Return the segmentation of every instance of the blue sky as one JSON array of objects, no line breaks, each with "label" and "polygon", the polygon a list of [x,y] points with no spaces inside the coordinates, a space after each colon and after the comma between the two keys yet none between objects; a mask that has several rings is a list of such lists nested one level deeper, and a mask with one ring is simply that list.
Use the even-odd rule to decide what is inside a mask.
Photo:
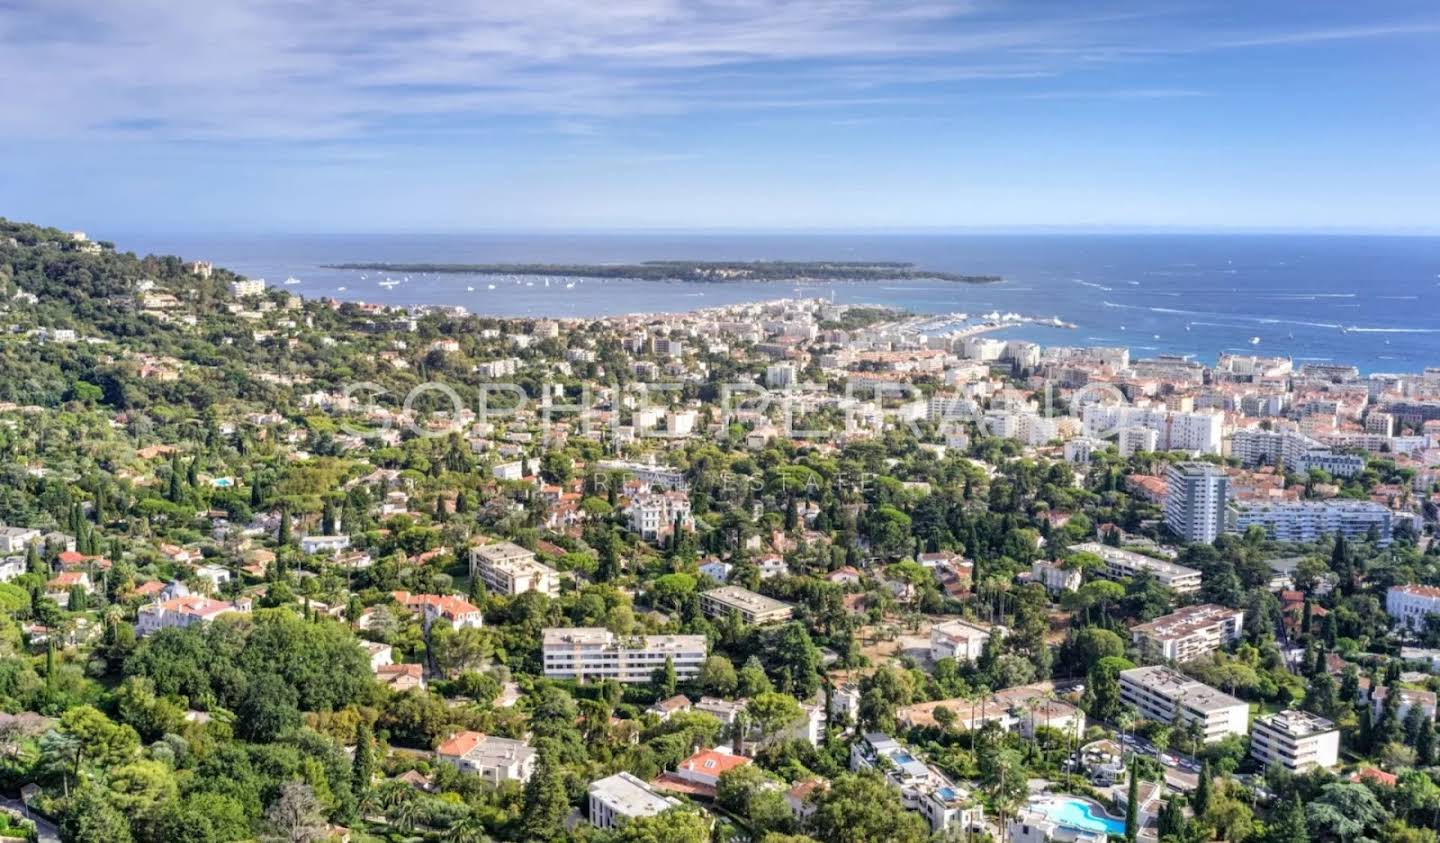
[{"label": "blue sky", "polygon": [[1005,0],[481,0],[364,2],[0,0],[0,215],[102,232],[441,231],[492,229],[1130,227],[1440,231],[1440,7],[1432,2],[1048,2]]}]

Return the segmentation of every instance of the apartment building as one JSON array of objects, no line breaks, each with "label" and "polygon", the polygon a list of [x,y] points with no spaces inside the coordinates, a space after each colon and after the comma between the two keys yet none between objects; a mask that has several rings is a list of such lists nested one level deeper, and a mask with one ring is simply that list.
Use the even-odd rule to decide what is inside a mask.
[{"label": "apartment building", "polygon": [[1256,718],[1252,725],[1250,753],[1264,768],[1276,763],[1291,773],[1302,773],[1318,767],[1328,769],[1338,762],[1339,732],[1334,723],[1317,715],[1295,710],[1287,710],[1272,715]]},{"label": "apartment building", "polygon": [[789,604],[748,590],[738,586],[726,585],[701,593],[701,609],[708,616],[715,618],[725,618],[733,611],[738,612],[742,621],[748,624],[766,624],[789,620],[794,608]]},{"label": "apartment building", "polygon": [[484,582],[489,589],[500,594],[513,595],[534,591],[553,597],[559,594],[559,574],[553,569],[537,561],[532,551],[508,541],[499,541],[471,548],[470,569],[472,578],[477,577]]},{"label": "apartment building", "polygon": [[1220,454],[1222,442],[1223,414],[1214,411],[1198,412],[1174,412],[1164,408],[1151,408],[1106,404],[1091,404],[1085,407],[1082,416],[1085,436],[1104,437],[1124,430],[1138,428],[1149,429],[1156,433],[1152,450],[1161,451],[1182,451],[1201,454]]},{"label": "apartment building", "polygon": [[0,554],[21,554],[27,552],[30,545],[41,540],[41,531],[29,528],[5,526],[0,526]]},{"label": "apartment building", "polygon": [[1165,524],[1170,530],[1186,542],[1213,543],[1226,527],[1226,503],[1228,491],[1228,479],[1223,470],[1211,464],[1198,462],[1186,462],[1173,465],[1167,470],[1167,493],[1164,510]]},{"label": "apartment building", "polygon": [[1202,604],[1187,607],[1132,628],[1132,639],[1145,657],[1149,659],[1184,662],[1212,653],[1239,640],[1243,626],[1244,612],[1215,604]]},{"label": "apartment building", "polygon": [[661,487],[669,491],[685,491],[689,485],[682,470],[668,466],[621,460],[602,460],[596,463],[596,469],[601,472],[619,472],[633,475],[639,483],[647,488]]},{"label": "apartment building", "polygon": [[1413,584],[1402,586],[1393,586],[1387,591],[1386,610],[1396,625],[1415,630],[1423,629],[1426,623],[1426,616],[1432,614],[1440,614],[1440,587]]},{"label": "apartment building", "polygon": [[1119,676],[1121,701],[1134,707],[1146,719],[1163,723],[1201,723],[1205,742],[1217,741],[1231,734],[1246,734],[1250,710],[1247,703],[1193,679],[1168,666],[1149,666],[1122,671]]},{"label": "apartment building", "polygon": [[700,666],[708,654],[706,637],[701,635],[681,635],[619,636],[601,627],[580,628],[546,628],[542,636],[542,654],[544,675],[550,678],[573,679],[583,681],[611,679],[624,683],[647,683],[653,681],[656,671],[662,668],[668,659],[672,662],[678,679],[685,680],[698,676]]},{"label": "apartment building", "polygon": [[643,781],[628,772],[621,772],[609,777],[592,782],[588,789],[588,818],[591,825],[601,829],[610,829],[623,822],[643,817],[653,816],[680,805],[678,800],[658,793]]},{"label": "apartment building", "polygon": [[1201,589],[1202,575],[1199,570],[1097,542],[1087,542],[1071,546],[1070,551],[1092,554],[1102,559],[1106,566],[1096,573],[1111,579],[1132,578],[1143,573],[1150,573],[1163,585],[1180,594],[1192,593]]},{"label": "apartment building", "polygon": [[1308,543],[1327,535],[1344,535],[1347,539],[1365,537],[1374,529],[1378,546],[1387,546],[1393,540],[1394,514],[1388,507],[1375,502],[1350,500],[1270,502],[1256,500],[1237,502],[1231,505],[1228,515],[1228,529],[1232,532],[1243,533],[1253,526],[1259,526],[1273,539],[1289,542]]},{"label": "apartment building", "polygon": [[1079,566],[1067,565],[1063,560],[1057,561],[1041,559],[1033,561],[1030,576],[1032,581],[1044,585],[1047,591],[1052,594],[1078,590],[1082,583],[1083,576]]},{"label": "apartment building", "polygon": [[684,528],[693,528],[689,496],[683,492],[666,492],[636,495],[629,506],[629,527],[646,541],[655,541],[673,534],[677,521]]}]

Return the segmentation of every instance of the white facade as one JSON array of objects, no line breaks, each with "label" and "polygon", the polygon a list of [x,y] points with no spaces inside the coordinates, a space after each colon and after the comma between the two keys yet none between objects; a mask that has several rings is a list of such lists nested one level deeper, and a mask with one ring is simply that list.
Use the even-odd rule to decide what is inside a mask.
[{"label": "white facade", "polygon": [[643,817],[654,816],[681,804],[678,800],[658,793],[638,778],[627,772],[620,773],[591,783],[588,789],[589,808],[588,813],[590,825],[602,829],[612,829],[620,822]]},{"label": "white facade", "polygon": [[704,614],[713,618],[725,618],[734,610],[745,624],[765,624],[788,620],[794,611],[791,605],[738,586],[722,586],[701,593],[701,609]]},{"label": "white facade", "polygon": [[1315,541],[1326,535],[1343,535],[1347,538],[1364,538],[1373,528],[1378,536],[1377,545],[1386,546],[1392,541],[1394,518],[1392,511],[1384,505],[1369,501],[1299,501],[1274,503],[1262,501],[1239,501],[1230,508],[1229,525],[1231,531],[1244,534],[1251,526],[1259,526],[1272,538],[1281,541],[1306,543]]},{"label": "white facade", "polygon": [[1302,773],[1317,768],[1329,769],[1338,763],[1339,731],[1332,722],[1307,712],[1287,710],[1269,716],[1257,718],[1252,725],[1250,753],[1263,767],[1274,763],[1293,773]]},{"label": "white facade", "polygon": [[1167,473],[1167,491],[1164,514],[1166,526],[1187,542],[1212,543],[1225,530],[1228,478],[1220,468],[1206,463],[1189,462],[1171,466]]},{"label": "white facade", "polygon": [[1407,585],[1405,586],[1393,586],[1387,591],[1386,610],[1396,624],[1414,630],[1424,629],[1426,622],[1425,615],[1440,614],[1440,588],[1421,585]]},{"label": "white facade", "polygon": [[1163,408],[1154,409],[1121,405],[1091,404],[1085,407],[1082,416],[1086,436],[1101,438],[1131,428],[1145,428],[1156,432],[1155,447],[1151,450],[1164,451],[1181,451],[1203,454],[1217,454],[1221,452],[1223,424],[1223,414],[1216,412],[1173,412]]},{"label": "white facade", "polygon": [[345,535],[334,536],[322,535],[304,536],[300,542],[301,550],[306,554],[335,553],[348,549],[351,543],[349,536]]},{"label": "white facade", "polygon": [[880,733],[870,733],[851,745],[850,765],[851,771],[878,770],[889,785],[899,791],[903,807],[923,815],[929,823],[934,834],[953,828],[973,830],[983,822],[983,809],[967,789],[954,783],[937,769],[920,759],[911,751],[887,735]]},{"label": "white facade", "polygon": [[191,595],[142,606],[137,612],[136,635],[145,636],[167,627],[183,628],[202,623],[206,623],[224,614],[233,613],[248,614],[251,610],[251,602],[247,597],[230,603]]},{"label": "white facade", "polygon": [[930,633],[930,655],[932,663],[948,657],[960,662],[970,662],[979,658],[993,630],[962,620],[955,620],[933,626]]},{"label": "white facade", "polygon": [[437,758],[463,772],[475,775],[496,786],[504,781],[527,782],[534,770],[537,752],[522,741],[473,732],[463,732],[453,736],[438,748]]},{"label": "white facade", "polygon": [[647,683],[653,681],[657,670],[663,668],[668,657],[673,664],[677,678],[683,681],[698,676],[701,664],[708,655],[707,641],[704,635],[657,635],[620,637],[603,628],[548,628],[543,631],[542,653],[544,674],[550,678],[575,679],[583,681],[611,679],[624,683]]},{"label": "white facade", "polygon": [[553,597],[559,594],[559,574],[553,569],[537,561],[531,551],[513,543],[501,541],[472,548],[470,562],[471,576],[480,578],[489,589],[501,594],[514,595],[534,591]]},{"label": "white facade", "polygon": [[1193,593],[1201,588],[1202,574],[1199,570],[1096,542],[1088,542],[1071,546],[1069,550],[1087,553],[1100,557],[1106,564],[1100,573],[1107,578],[1116,579],[1132,578],[1144,572],[1154,575],[1158,582],[1180,594]]},{"label": "white facade", "polygon": [[1147,658],[1181,662],[1188,661],[1214,652],[1239,640],[1243,629],[1244,612],[1215,604],[1202,604],[1188,607],[1132,628],[1132,639]]},{"label": "white facade", "polygon": [[1031,571],[1031,577],[1033,581],[1040,583],[1052,594],[1067,591],[1077,591],[1082,583],[1083,576],[1081,570],[1077,567],[1068,567],[1061,563],[1048,560],[1041,559],[1033,561]]},{"label": "white facade", "polygon": [[1187,724],[1197,722],[1202,725],[1206,742],[1217,741],[1231,734],[1245,734],[1248,728],[1249,708],[1247,703],[1210,687],[1166,666],[1149,666],[1122,671],[1119,675],[1121,701],[1134,707],[1146,719],[1163,723],[1174,723],[1178,719]]},{"label": "white facade", "polygon": [[664,492],[666,493],[638,495],[632,502],[629,509],[630,529],[648,541],[654,541],[673,533],[677,519],[683,528],[693,527],[690,500],[685,492]]}]

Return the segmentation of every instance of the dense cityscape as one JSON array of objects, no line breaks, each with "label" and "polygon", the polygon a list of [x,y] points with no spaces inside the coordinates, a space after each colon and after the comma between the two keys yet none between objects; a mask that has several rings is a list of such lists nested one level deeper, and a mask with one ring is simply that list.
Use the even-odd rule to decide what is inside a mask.
[{"label": "dense cityscape", "polygon": [[0,220],[0,524],[4,645],[0,657],[0,836],[66,841],[755,841],[765,843],[960,840],[998,843],[1434,841],[1440,805],[1435,730],[1440,649],[1440,564],[1432,540],[1440,494],[1440,368],[1393,374],[1251,354],[1142,358],[1121,347],[1045,347],[1003,337],[1021,318],[943,319],[806,298],[604,320],[492,319],[449,309],[307,299],[192,256],[140,258],[78,233]]}]

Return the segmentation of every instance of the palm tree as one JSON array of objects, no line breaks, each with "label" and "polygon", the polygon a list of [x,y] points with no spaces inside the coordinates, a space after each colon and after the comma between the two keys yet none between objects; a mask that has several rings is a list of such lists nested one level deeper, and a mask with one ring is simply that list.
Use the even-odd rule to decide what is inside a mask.
[{"label": "palm tree", "polygon": [[444,836],[445,843],[491,843],[483,824],[478,817],[472,814],[450,829]]}]

